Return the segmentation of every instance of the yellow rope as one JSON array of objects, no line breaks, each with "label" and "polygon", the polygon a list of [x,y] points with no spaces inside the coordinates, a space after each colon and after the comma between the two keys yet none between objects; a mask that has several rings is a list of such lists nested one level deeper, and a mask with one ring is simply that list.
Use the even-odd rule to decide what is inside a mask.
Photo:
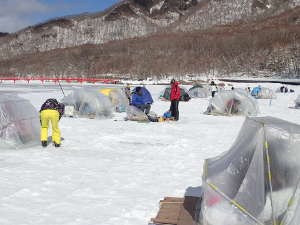
[{"label": "yellow rope", "polygon": [[220,191],[216,185],[209,183],[207,184],[214,190],[223,196],[226,200],[230,201],[230,203],[237,207],[237,208],[243,212],[247,215],[257,223],[261,225],[265,225],[263,223],[258,220],[250,213],[243,207],[237,202],[234,200],[230,199],[227,195]]},{"label": "yellow rope", "polygon": [[273,225],[277,225],[276,218],[274,213],[273,202],[272,194],[273,190],[272,185],[272,180],[271,167],[269,152],[269,146],[267,138],[265,129],[265,125],[263,124],[264,133],[265,137],[265,149],[267,162],[268,168],[268,176],[270,188],[271,194],[270,194],[272,210],[273,224]]}]

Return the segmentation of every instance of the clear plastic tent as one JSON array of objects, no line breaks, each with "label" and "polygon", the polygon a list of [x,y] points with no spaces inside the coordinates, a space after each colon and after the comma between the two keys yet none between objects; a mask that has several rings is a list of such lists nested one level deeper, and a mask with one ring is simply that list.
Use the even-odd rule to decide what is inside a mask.
[{"label": "clear plastic tent", "polygon": [[0,97],[0,148],[12,148],[17,149],[39,144],[40,124],[39,115],[37,111],[31,103],[27,100],[19,97],[15,95],[8,95],[2,94]]},{"label": "clear plastic tent", "polygon": [[263,87],[260,92],[259,97],[259,98],[264,99],[274,99],[276,98],[276,94],[275,93],[272,89],[266,88]]},{"label": "clear plastic tent", "polygon": [[121,88],[102,88],[104,89],[100,89],[99,92],[109,97],[115,109],[115,111],[120,112],[125,112],[129,104],[129,101],[127,97],[126,98],[125,90]]},{"label": "clear plastic tent", "polygon": [[274,225],[300,225],[300,187],[299,183],[300,179],[300,153],[299,149],[300,143],[300,126],[278,119],[270,117],[263,117],[259,118],[247,118],[243,125],[237,138],[232,146],[228,151],[217,157],[205,160],[203,179],[203,190],[204,188],[200,223],[204,225]]},{"label": "clear plastic tent", "polygon": [[207,88],[200,86],[195,86],[191,88],[190,88],[188,92],[189,96],[192,98],[207,98],[209,95],[209,90]]},{"label": "clear plastic tent", "polygon": [[295,108],[299,109],[300,107],[300,95],[296,98],[295,103]]},{"label": "clear plastic tent", "polygon": [[112,115],[112,111],[113,107],[109,97],[106,96],[100,93],[96,90],[91,90],[86,88],[82,88],[80,89],[74,89],[72,93],[62,99],[62,102],[67,106],[74,106],[76,116],[77,115],[83,117],[87,117],[91,118],[95,117],[100,118],[104,118],[111,117]]},{"label": "clear plastic tent", "polygon": [[260,90],[255,97],[255,98],[262,99],[275,99],[276,97],[276,96],[275,92],[271,89],[263,87],[260,87]]},{"label": "clear plastic tent", "polygon": [[247,91],[240,89],[234,89],[236,90],[224,91],[218,92],[218,93],[215,97],[211,99],[207,110],[205,113],[207,114],[218,115],[239,115],[252,116],[256,116],[258,112],[258,106],[257,102]]}]

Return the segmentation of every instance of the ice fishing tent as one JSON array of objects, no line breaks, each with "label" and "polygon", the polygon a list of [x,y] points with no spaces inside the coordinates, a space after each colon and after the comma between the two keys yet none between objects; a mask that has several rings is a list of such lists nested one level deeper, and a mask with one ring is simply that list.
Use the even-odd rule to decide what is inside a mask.
[{"label": "ice fishing tent", "polygon": [[300,188],[299,184],[300,174],[300,126],[295,124],[271,117],[262,117],[260,118],[247,118],[244,123],[236,140],[232,146],[228,151],[217,157],[205,160],[203,179],[203,194],[200,224],[205,225],[300,225]]},{"label": "ice fishing tent", "polygon": [[206,88],[202,86],[196,85],[198,86],[193,86],[193,87],[189,89],[188,93],[191,98],[207,98],[209,95],[209,90]]},{"label": "ice fishing tent", "polygon": [[99,90],[100,93],[110,98],[112,104],[117,112],[125,112],[129,104],[129,101],[125,94],[125,90],[120,88],[104,88]]},{"label": "ice fishing tent", "polygon": [[[162,93],[161,92],[160,99],[162,100],[169,101],[170,99],[171,89],[172,88],[168,87],[167,88],[166,87]],[[188,93],[185,89],[180,87],[180,101],[189,101],[191,98]]]},{"label": "ice fishing tent", "polygon": [[258,108],[257,101],[252,97],[248,94],[248,92],[243,90],[237,89],[238,90],[233,90],[223,91],[219,92],[215,97],[211,99],[209,105],[205,114],[218,115],[239,115],[252,116],[256,116],[258,112]]},{"label": "ice fishing tent", "polygon": [[259,99],[272,99],[276,98],[276,96],[273,90],[271,89],[258,86],[258,87],[253,88],[252,92],[251,90],[251,95],[256,98]]},{"label": "ice fishing tent", "polygon": [[6,95],[1,94],[0,97],[0,148],[21,148],[34,145],[39,143],[40,125],[39,116],[37,111],[31,103],[27,100],[19,97],[15,95]]},{"label": "ice fishing tent", "polygon": [[300,108],[300,94],[295,101],[295,108],[298,109]]},{"label": "ice fishing tent", "polygon": [[112,115],[112,111],[113,107],[109,97],[106,96],[100,93],[96,90],[90,90],[86,88],[83,88],[79,89],[74,89],[72,93],[62,99],[62,102],[67,106],[73,106],[75,111],[75,116],[85,117],[92,118],[96,118],[94,117],[100,118],[111,117]]}]

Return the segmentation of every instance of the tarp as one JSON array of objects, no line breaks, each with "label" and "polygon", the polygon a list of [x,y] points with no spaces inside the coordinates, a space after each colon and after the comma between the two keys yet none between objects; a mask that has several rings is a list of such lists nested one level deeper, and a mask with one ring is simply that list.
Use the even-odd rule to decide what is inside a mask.
[{"label": "tarp", "polygon": [[139,121],[149,121],[149,120],[146,114],[136,107],[134,106],[129,106],[129,108],[128,106],[126,110],[127,116],[126,120]]},{"label": "tarp", "polygon": [[239,115],[252,116],[256,116],[258,112],[258,105],[256,100],[252,97],[251,97],[247,91],[239,89],[235,89],[237,90],[231,90],[218,92],[218,93],[214,98],[210,99],[209,105],[205,114],[220,115]]},{"label": "tarp", "polygon": [[125,94],[125,93],[124,89],[118,88],[104,88],[99,90],[100,93],[105,95],[106,96],[111,100],[112,104],[117,112],[125,112],[129,104],[129,101]]},{"label": "tarp", "polygon": [[300,153],[299,149],[300,143],[300,126],[286,121],[270,117],[263,117],[259,118],[247,118],[244,123],[236,140],[232,146],[228,151],[217,157],[205,160],[203,179],[203,187],[202,216],[201,223],[204,225],[271,225],[300,225],[300,204],[299,200],[300,194],[299,184],[300,178]]},{"label": "tarp", "polygon": [[190,88],[188,92],[189,96],[192,98],[207,98],[209,95],[209,90],[207,88],[200,86],[195,86],[191,88]]},{"label": "tarp", "polygon": [[261,87],[259,86],[260,87],[256,87],[252,89],[251,94],[253,96],[259,96],[260,90],[261,92]]},{"label": "tarp", "polygon": [[62,104],[63,102],[66,106],[70,105],[74,106],[75,111],[77,116],[93,118],[91,117],[104,118],[110,117],[112,116],[112,112],[113,106],[109,98],[109,97],[106,96],[100,93],[96,90],[90,90],[86,88],[82,88],[78,89],[74,89],[74,91],[69,95],[62,99]]},{"label": "tarp", "polygon": [[261,99],[272,99],[276,98],[276,96],[273,90],[268,88],[258,86],[258,87],[253,88],[252,92],[251,90],[251,95],[256,98]]},{"label": "tarp", "polygon": [[[155,112],[151,111],[150,111],[148,115],[147,115],[142,111],[138,108],[132,105],[131,105],[126,109],[127,117],[126,116],[125,120],[140,121],[144,121],[151,122],[149,121],[155,122],[159,122],[159,118]],[[166,117],[165,119],[167,119]]]},{"label": "tarp", "polygon": [[0,148],[14,148],[14,149],[26,147],[39,144],[40,126],[39,115],[37,111],[31,103],[27,100],[19,97],[15,95],[9,95],[1,94],[0,97]]},{"label": "tarp", "polygon": [[[153,103],[153,99],[150,92],[144,87],[140,87],[142,88],[142,96],[134,95],[133,93],[132,98],[132,104],[142,105],[145,104],[151,104]],[[136,91],[136,87],[133,91],[134,94]]]},{"label": "tarp", "polygon": [[[186,89],[180,87],[180,101],[189,101],[191,98],[186,90]],[[164,100],[168,100],[169,102],[170,98],[171,89],[172,88],[168,87],[166,88],[165,88],[163,92],[160,96],[160,99]]]}]

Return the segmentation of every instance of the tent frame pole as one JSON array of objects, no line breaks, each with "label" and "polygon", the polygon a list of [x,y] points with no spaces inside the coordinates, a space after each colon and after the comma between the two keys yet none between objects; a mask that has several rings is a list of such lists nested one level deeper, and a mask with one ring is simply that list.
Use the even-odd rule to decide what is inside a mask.
[{"label": "tent frame pole", "polygon": [[238,208],[238,209],[244,213],[250,218],[258,224],[261,225],[266,225],[260,221],[256,218],[243,207],[237,202],[234,200],[233,200],[224,193],[218,189],[218,187],[216,185],[206,182],[208,185],[209,186],[215,191],[221,195],[228,201],[233,205]]},{"label": "tent frame pole", "polygon": [[[286,210],[286,212],[295,204],[295,197],[297,193],[298,191],[299,193],[300,183],[300,179],[299,179],[296,187],[291,198],[289,200],[288,206]],[[282,220],[280,224],[280,225],[289,224],[290,220],[287,224],[286,222],[287,218],[287,213],[286,213]]]},{"label": "tent frame pole", "polygon": [[274,211],[273,194],[272,179],[271,168],[270,161],[269,150],[269,146],[267,137],[266,133],[265,124],[263,124],[263,129],[265,140],[264,149],[265,147],[267,161],[268,177],[269,184],[270,188],[270,200],[271,204],[272,212],[273,225],[277,225],[276,219]]}]

